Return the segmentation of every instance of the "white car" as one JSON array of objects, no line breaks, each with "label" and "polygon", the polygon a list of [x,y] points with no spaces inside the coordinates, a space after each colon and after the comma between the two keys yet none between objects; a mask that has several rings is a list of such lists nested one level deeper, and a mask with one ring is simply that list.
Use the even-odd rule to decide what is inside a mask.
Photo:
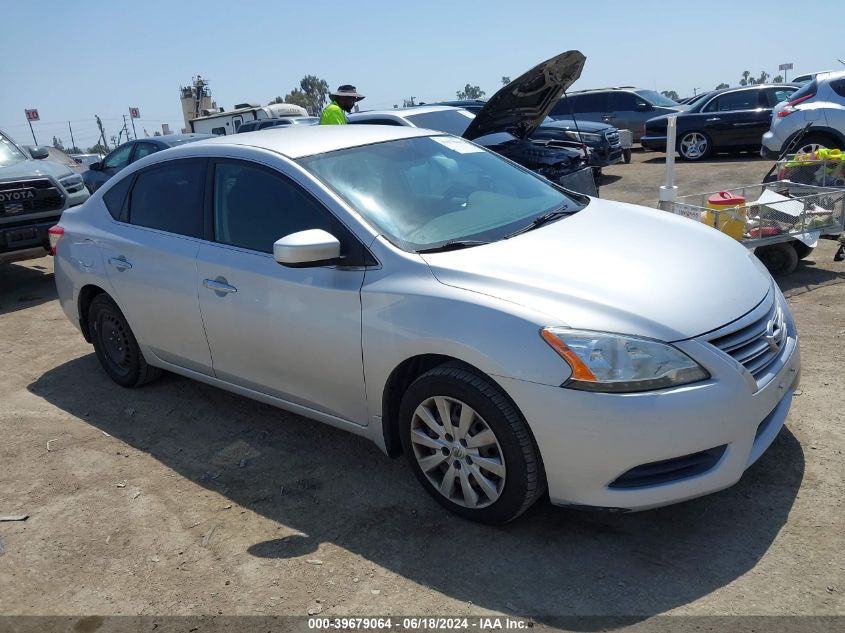
[{"label": "white car", "polygon": [[762,265],[734,240],[701,224],[655,210],[576,195],[464,139],[409,127],[322,126],[266,130],[194,143],[152,154],[117,174],[80,208],[69,209],[51,232],[60,305],[93,346],[106,373],[121,386],[138,387],[167,370],[280,407],[369,438],[390,455],[404,453],[417,478],[438,502],[466,518],[491,523],[513,519],[546,494],[556,504],[639,510],[684,500],[731,486],[766,449],[783,426],[798,380],[800,365],[797,334],[785,300]]}]

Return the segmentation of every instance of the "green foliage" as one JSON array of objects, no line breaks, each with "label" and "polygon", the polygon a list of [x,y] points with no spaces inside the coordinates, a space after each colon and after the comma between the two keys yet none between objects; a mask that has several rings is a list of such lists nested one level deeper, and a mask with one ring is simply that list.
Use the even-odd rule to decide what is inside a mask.
[{"label": "green foliage", "polygon": [[781,75],[777,75],[771,80],[775,83],[782,83],[784,80],[783,76]]},{"label": "green foliage", "polygon": [[465,89],[457,91],[457,98],[461,100],[466,100],[481,99],[486,93],[477,86],[473,86],[469,84],[466,84]]},{"label": "green foliage", "polygon": [[109,149],[100,143],[98,143],[90,147],[89,146],[87,153],[99,154],[103,154],[103,155],[108,153]]},{"label": "green foliage", "polygon": [[661,91],[661,94],[666,97],[675,101],[676,101],[680,98],[677,92],[673,90],[668,90],[670,91],[663,90],[665,91]]},{"label": "green foliage", "polygon": [[502,76],[501,80],[503,87],[511,82],[511,78],[508,76]]},{"label": "green foliage", "polygon": [[715,90],[719,90],[730,87],[729,84],[722,82],[715,87]]},{"label": "green foliage", "polygon": [[62,142],[60,138],[53,136],[52,143],[52,147],[60,150],[64,150],[65,149]]},{"label": "green foliage", "polygon": [[303,107],[312,115],[319,115],[328,102],[329,94],[329,87],[327,82],[313,75],[306,75],[300,82],[300,86],[292,90],[283,97],[277,95],[269,104],[286,103],[293,104]]}]

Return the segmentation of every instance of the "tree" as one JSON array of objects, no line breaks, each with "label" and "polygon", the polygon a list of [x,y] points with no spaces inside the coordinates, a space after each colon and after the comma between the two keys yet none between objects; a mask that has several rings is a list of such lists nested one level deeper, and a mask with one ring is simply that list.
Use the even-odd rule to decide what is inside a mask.
[{"label": "tree", "polygon": [[774,77],[772,81],[775,83],[782,83],[784,79],[783,80],[783,76],[779,75],[778,75]]},{"label": "tree", "polygon": [[761,71],[760,76],[756,81],[756,83],[761,84],[765,84],[770,77],[770,75],[765,71]]},{"label": "tree", "polygon": [[[749,85],[749,83],[750,71],[745,70],[742,74],[742,78],[739,83],[739,85],[744,86]],[[753,83],[753,80],[750,81]]]},{"label": "tree", "polygon": [[730,87],[729,86],[729,84],[723,82],[723,83],[718,84],[715,88],[715,90],[719,90]]},{"label": "tree", "polygon": [[65,149],[62,142],[60,138],[53,136],[52,145],[52,147],[60,150],[64,150]]},{"label": "tree", "polygon": [[88,148],[88,153],[99,154],[107,154],[109,150],[102,143],[98,143]]},{"label": "tree", "polygon": [[511,82],[511,78],[508,76],[502,76],[501,80],[503,87]]},{"label": "tree", "polygon": [[468,100],[481,99],[486,93],[477,86],[471,86],[470,84],[466,84],[465,88],[456,92],[458,100]]},{"label": "tree", "polygon": [[415,101],[415,97],[411,96],[410,98],[404,99],[403,100],[403,107],[413,107],[416,105]]},{"label": "tree", "polygon": [[319,114],[323,109],[328,101],[329,95],[329,87],[326,81],[313,75],[306,75],[300,82],[300,89],[309,105],[305,107],[313,114]]},{"label": "tree", "polygon": [[673,90],[667,91],[663,90],[665,91],[661,91],[661,94],[666,97],[675,101],[679,100],[679,96],[677,92]]}]

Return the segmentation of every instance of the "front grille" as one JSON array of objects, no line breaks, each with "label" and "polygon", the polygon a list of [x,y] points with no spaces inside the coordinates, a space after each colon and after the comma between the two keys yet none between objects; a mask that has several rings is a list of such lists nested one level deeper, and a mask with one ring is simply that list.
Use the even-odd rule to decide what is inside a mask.
[{"label": "front grille", "polygon": [[620,489],[638,488],[676,482],[691,477],[705,473],[715,466],[726,450],[726,444],[711,449],[675,458],[640,465],[627,471],[609,484],[609,488]]},{"label": "front grille", "polygon": [[611,146],[616,146],[621,144],[619,135],[618,131],[611,131],[605,133],[605,139],[609,142]]},{"label": "front grille", "polygon": [[[64,195],[51,180],[44,178],[0,182],[0,218],[14,218],[31,213],[50,211],[60,211],[64,205]],[[17,191],[26,192],[25,197],[13,198],[6,199],[2,194]]]},{"label": "front grille", "polygon": [[784,310],[770,293],[765,300],[747,315],[738,321],[736,328],[728,332],[720,331],[717,337],[710,339],[709,342],[741,364],[757,379],[778,359],[787,340],[787,329]]}]

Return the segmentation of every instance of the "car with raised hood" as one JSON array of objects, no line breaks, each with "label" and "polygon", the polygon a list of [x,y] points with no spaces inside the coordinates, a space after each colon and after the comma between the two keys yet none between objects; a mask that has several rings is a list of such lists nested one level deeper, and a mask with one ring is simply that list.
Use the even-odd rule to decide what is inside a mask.
[{"label": "car with raised hood", "polygon": [[56,223],[64,209],[83,203],[89,197],[81,177],[65,165],[48,159],[50,154],[47,148],[39,146],[24,148],[18,145],[0,130],[0,259],[5,262],[45,254],[49,249],[48,229]]},{"label": "car with raised hood", "polygon": [[[463,138],[411,127],[346,125],[286,128],[220,137],[153,154],[126,168],[80,207],[66,211],[52,235],[56,246],[55,277],[61,308],[93,346],[104,372],[122,387],[139,387],[167,370],[310,417],[372,440],[390,456],[404,455],[422,486],[443,506],[468,519],[491,523],[512,520],[546,494],[554,504],[640,510],[700,496],[733,485],[763,453],[783,426],[799,379],[799,343],[788,305],[764,267],[735,240],[702,224],[652,209],[577,195]],[[689,262],[710,262],[707,276]]]},{"label": "car with raised hood", "polygon": [[[701,161],[715,153],[723,152],[760,151],[762,135],[769,127],[775,105],[788,99],[799,88],[786,84],[760,84],[753,86],[716,90],[690,103],[685,111],[677,113],[676,150],[680,158],[687,161]],[[668,115],[661,115],[647,121],[641,142],[643,149],[666,152]]]},{"label": "car with raised hood", "polygon": [[436,130],[460,136],[490,149],[554,181],[587,193],[598,193],[591,172],[586,169],[589,165],[589,151],[583,143],[568,139],[547,139],[533,140],[532,136],[542,123],[563,92],[580,76],[585,60],[579,51],[567,51],[534,67],[499,90],[475,114],[463,108],[429,105],[378,111],[368,111],[352,114],[347,118],[350,124],[409,126]]}]

